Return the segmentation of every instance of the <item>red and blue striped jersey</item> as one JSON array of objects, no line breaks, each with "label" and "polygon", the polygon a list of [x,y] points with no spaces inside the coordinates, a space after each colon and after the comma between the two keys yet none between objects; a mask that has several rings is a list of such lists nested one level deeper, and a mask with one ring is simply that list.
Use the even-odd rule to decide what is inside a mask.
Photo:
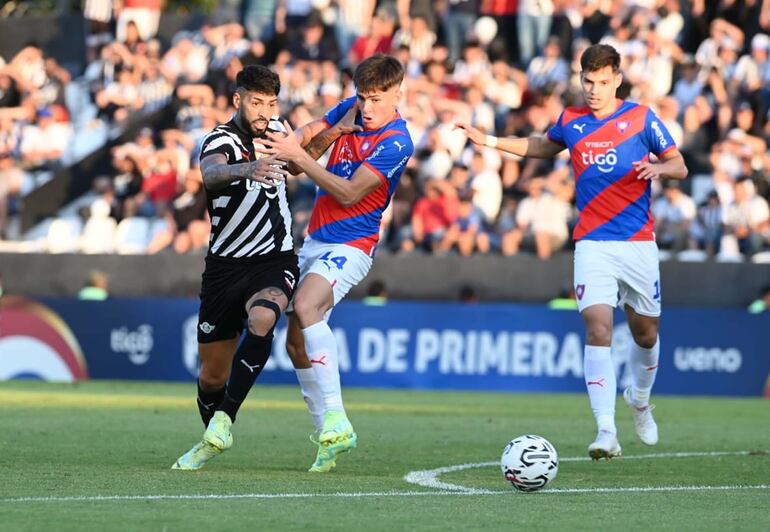
[{"label": "red and blue striped jersey", "polygon": [[618,99],[619,106],[614,113],[600,119],[593,115],[588,107],[570,107],[564,110],[554,126],[547,133],[548,139],[568,148],[575,176],[577,205],[580,215],[573,233],[573,240],[636,241],[654,241],[653,220],[650,208],[651,185],[649,180],[639,180],[632,163],[648,159],[651,152],[659,157],[676,147],[675,142],[660,119],[647,107]]},{"label": "red and blue striped jersey", "polygon": [[[397,114],[393,120],[378,130],[364,131],[344,135],[336,140],[326,167],[329,172],[349,180],[360,166],[364,165],[380,177],[382,184],[354,205],[347,207],[343,206],[324,190],[318,187],[308,229],[311,238],[326,243],[338,243],[353,246],[372,256],[378,242],[382,215],[390,201],[413,150],[413,144],[404,120]],[[345,99],[326,113],[324,119],[328,126],[335,124],[354,105],[356,97]],[[362,125],[359,115],[355,123]]]}]

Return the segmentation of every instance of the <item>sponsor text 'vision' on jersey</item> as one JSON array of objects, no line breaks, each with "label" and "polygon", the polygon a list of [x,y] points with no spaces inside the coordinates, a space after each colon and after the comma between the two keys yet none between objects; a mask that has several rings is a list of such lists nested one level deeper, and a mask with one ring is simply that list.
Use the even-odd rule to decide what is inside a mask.
[{"label": "sponsor text 'vision' on jersey", "polygon": [[580,213],[578,223],[573,232],[573,240],[654,241],[653,220],[650,208],[651,187],[649,180],[637,179],[638,172],[633,167],[633,162],[649,160],[650,152],[659,157],[676,147],[671,136],[659,118],[648,107],[629,102],[618,100],[618,108],[606,117],[596,118],[587,107],[570,107],[564,110],[557,122],[547,133],[548,139],[569,149],[576,182],[577,207]]},{"label": "sponsor text 'vision' on jersey", "polygon": [[[284,181],[272,187],[249,179],[240,179],[223,188],[216,190],[206,190],[211,226],[209,254],[217,257],[240,258],[265,256],[293,251],[291,220]],[[200,160],[215,153],[225,155],[228,166],[253,161],[263,156],[254,150],[264,146],[238,126],[234,119],[213,129],[204,139],[201,149]],[[268,131],[286,131],[277,119],[272,119],[268,126]]]}]

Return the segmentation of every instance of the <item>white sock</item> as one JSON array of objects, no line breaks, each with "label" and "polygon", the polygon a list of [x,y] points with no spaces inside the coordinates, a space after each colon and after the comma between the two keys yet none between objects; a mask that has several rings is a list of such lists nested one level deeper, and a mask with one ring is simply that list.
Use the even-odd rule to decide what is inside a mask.
[{"label": "white sock", "polygon": [[325,410],[335,410],[344,412],[342,401],[339,369],[336,339],[326,321],[321,321],[302,330],[308,357],[313,367],[322,396]]},{"label": "white sock", "polygon": [[632,385],[632,397],[636,405],[640,407],[646,406],[649,402],[651,390],[657,373],[659,356],[660,344],[658,337],[654,346],[649,349],[642,348],[633,341],[631,343],[629,355],[629,364],[631,369]]},{"label": "white sock", "polygon": [[324,404],[323,397],[314,369],[312,368],[294,368],[300,385],[302,394],[314,423],[316,430],[320,430],[323,424]]},{"label": "white sock", "polygon": [[586,345],[584,352],[584,374],[591,407],[594,413],[599,430],[616,433],[614,417],[615,412],[616,388],[616,378],[613,364],[611,358],[611,348],[598,346]]}]

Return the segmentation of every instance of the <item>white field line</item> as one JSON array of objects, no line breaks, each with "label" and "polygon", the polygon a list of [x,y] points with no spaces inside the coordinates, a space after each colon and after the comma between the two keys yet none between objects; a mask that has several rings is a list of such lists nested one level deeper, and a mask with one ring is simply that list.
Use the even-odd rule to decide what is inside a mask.
[{"label": "white field line", "polygon": [[[258,499],[334,498],[346,498],[440,496],[510,495],[517,493],[513,490],[495,490],[467,489],[463,491],[389,491],[377,492],[291,493],[199,494],[177,495],[121,495],[54,497],[24,497],[0,499],[0,504],[9,503],[89,502],[120,501],[211,500]],[[533,494],[571,494],[594,493],[704,491],[764,490],[770,489],[770,485],[756,485],[688,486],[601,488],[582,488],[546,489]]]},{"label": "white field line", "polygon": [[[427,470],[409,472],[404,478],[406,482],[428,488],[474,494],[480,492],[484,492],[488,490],[480,490],[450,483],[439,480],[439,475],[475,468],[499,466],[499,462],[482,462],[456,465]],[[753,450],[728,452],[686,452],[654,453],[639,455],[622,456],[617,460],[634,460],[672,458],[731,456],[745,456],[753,454]],[[577,490],[565,489],[551,489],[545,491],[552,492],[566,492],[579,493],[588,491],[604,492],[608,490],[613,491],[637,491],[637,488],[582,488]],[[591,457],[581,456],[579,457],[568,457],[560,458],[559,462],[573,462],[590,461]],[[645,491],[657,491],[653,487],[641,489]],[[755,451],[760,454],[764,454],[769,451]]]},{"label": "white field line", "polygon": [[[403,478],[408,482],[432,489],[431,491],[398,491],[311,493],[254,493],[232,494],[179,494],[113,495],[79,496],[59,497],[53,496],[0,498],[0,503],[96,502],[122,501],[209,500],[322,498],[410,497],[429,496],[445,496],[510,495],[515,492],[511,489],[505,490],[490,490],[470,488],[443,482],[437,480],[440,474],[474,468],[497,466],[499,462],[480,462],[444,467],[431,470],[410,472]],[[770,483],[759,485],[730,485],[650,486],[603,488],[564,488],[546,489],[535,493],[544,495],[595,493],[706,491],[759,490],[770,489]],[[621,460],[657,458],[679,458],[713,456],[743,456],[755,454],[749,450],[736,452],[686,452],[623,456]],[[566,457],[559,460],[563,462],[589,461],[588,457]],[[769,451],[757,451],[758,455]]]}]

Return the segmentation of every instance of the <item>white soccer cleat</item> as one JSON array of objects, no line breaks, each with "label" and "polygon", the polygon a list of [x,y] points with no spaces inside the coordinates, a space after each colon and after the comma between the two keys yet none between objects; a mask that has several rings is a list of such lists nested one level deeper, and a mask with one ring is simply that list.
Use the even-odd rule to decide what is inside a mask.
[{"label": "white soccer cleat", "polygon": [[600,430],[595,441],[588,446],[588,451],[589,455],[593,460],[608,459],[621,456],[621,447],[618,441],[616,434],[605,430]]},{"label": "white soccer cleat", "polygon": [[632,392],[630,386],[624,390],[623,396],[626,403],[629,407],[633,415],[634,420],[635,430],[639,438],[644,444],[652,446],[658,443],[658,427],[652,415],[652,411],[655,405],[647,405],[640,407],[635,403],[632,397]]}]

